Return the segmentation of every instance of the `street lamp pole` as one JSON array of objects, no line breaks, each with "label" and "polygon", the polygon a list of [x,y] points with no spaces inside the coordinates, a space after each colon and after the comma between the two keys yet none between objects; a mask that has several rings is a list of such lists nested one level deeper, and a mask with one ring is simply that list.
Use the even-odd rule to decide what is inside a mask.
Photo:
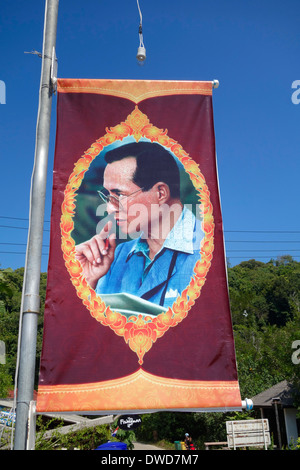
[{"label": "street lamp pole", "polygon": [[59,0],[46,0],[45,7],[44,30],[41,75],[36,133],[35,154],[31,185],[30,202],[29,227],[23,286],[19,338],[19,349],[18,353],[19,361],[17,369],[16,425],[15,429],[14,450],[26,450],[28,427],[28,416],[30,403],[33,399],[36,355],[37,323],[40,306],[40,298],[39,294],[40,284],[42,245],[45,205],[48,156],[49,147],[51,112],[53,88],[52,90],[51,69],[53,52],[56,42],[57,21]]}]

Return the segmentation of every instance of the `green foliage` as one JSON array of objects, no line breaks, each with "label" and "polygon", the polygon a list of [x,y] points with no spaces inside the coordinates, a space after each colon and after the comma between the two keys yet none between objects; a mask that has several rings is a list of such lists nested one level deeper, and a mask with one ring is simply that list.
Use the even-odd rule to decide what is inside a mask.
[{"label": "green foliage", "polygon": [[176,441],[184,441],[185,433],[189,433],[192,438],[194,443],[198,449],[204,449],[204,442],[208,440],[226,440],[226,432],[224,426],[224,413],[200,413],[178,412],[158,412],[158,413],[142,415],[142,425],[135,430],[137,440],[145,442],[162,441],[163,439],[172,443]]},{"label": "green foliage", "polygon": [[242,263],[228,270],[230,297],[239,379],[242,396],[249,398],[285,379],[295,381],[300,377],[300,367],[295,366],[291,359],[293,341],[300,339],[300,263],[295,261],[289,256],[285,256],[265,264],[252,260]]},{"label": "green foliage", "polygon": [[13,388],[13,382],[12,378],[7,371],[7,369],[6,365],[0,364],[0,397],[5,397],[7,396],[9,391]]},{"label": "green foliage", "polygon": [[[10,269],[0,270],[0,340],[5,343],[6,353],[6,372],[13,380],[15,375],[15,368],[17,360],[17,350],[19,330],[21,303],[23,282],[24,268],[19,268],[14,271]],[[43,315],[46,290],[46,285],[47,277],[46,273],[42,273],[40,279],[40,287],[41,311],[38,320],[37,345],[36,384],[39,367],[39,359],[42,345],[43,323]],[[3,369],[0,363],[0,371]]]},{"label": "green foliage", "polygon": [[[58,449],[72,450],[76,449],[81,450],[93,450],[100,445],[107,442],[110,438],[109,426],[105,425],[87,428],[65,434],[60,433],[59,430],[64,424],[62,420],[51,419],[46,422],[43,420],[42,416],[38,416],[37,421],[37,428],[35,450],[60,450]],[[46,436],[52,428],[52,433],[50,438]]]},{"label": "green foliage", "polygon": [[[117,432],[116,437],[115,439],[111,438],[109,439],[112,441],[117,440],[115,441],[124,442],[127,446],[127,450],[132,450],[134,446],[133,442],[136,441],[136,436],[134,431],[130,430],[131,431],[126,431],[119,428]],[[117,421],[116,420],[113,424],[112,428],[116,430],[117,425]]]},{"label": "green foliage", "polygon": [[286,450],[300,450],[300,437],[296,440],[298,441],[291,441],[289,444],[289,448],[285,449]]},{"label": "green foliage", "polygon": [[279,257],[276,262],[263,263],[252,260],[243,262],[236,266],[228,269],[228,277],[230,298],[233,322],[235,324],[244,324],[246,317],[248,326],[252,322],[257,327],[268,324],[280,327],[284,326],[290,321],[299,320],[300,308],[300,264],[288,256]]},{"label": "green foliage", "polygon": [[192,433],[190,426],[190,413],[172,412],[159,412],[154,414],[148,414],[142,415],[142,423],[140,427],[135,430],[137,438],[143,441],[149,441],[166,439],[171,442],[177,440],[184,440],[184,436],[186,432]]},{"label": "green foliage", "polygon": [[[63,421],[54,418],[46,421],[42,416],[38,416],[36,429],[37,428],[35,448],[37,450],[60,450],[58,449],[72,450],[76,449],[81,450],[95,450],[98,446],[110,441],[123,442],[127,444],[127,449],[132,450],[134,445],[133,443],[136,439],[134,431],[124,431],[119,428],[116,437],[112,437],[109,425],[102,425],[84,428],[79,430],[63,434],[60,432],[61,428],[65,425]],[[117,424],[115,422],[111,429],[116,429]],[[49,432],[51,432],[51,436],[49,436]]]}]

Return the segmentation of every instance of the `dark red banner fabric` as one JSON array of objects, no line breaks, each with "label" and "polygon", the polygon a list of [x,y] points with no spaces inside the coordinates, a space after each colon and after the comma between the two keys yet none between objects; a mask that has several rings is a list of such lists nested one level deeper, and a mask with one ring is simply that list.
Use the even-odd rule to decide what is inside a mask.
[{"label": "dark red banner fabric", "polygon": [[[54,168],[50,250],[42,352],[37,407],[39,411],[65,411],[100,412],[130,410],[139,411],[170,409],[241,409],[228,293],[221,212],[216,164],[211,82],[160,82],[88,80],[58,80],[57,129]],[[172,239],[173,246],[164,244],[153,261],[151,237],[137,235],[129,240],[129,226],[120,217],[121,207],[137,204],[147,195],[170,201],[170,192],[158,161],[148,168],[145,182],[150,181],[150,171],[155,179],[146,190],[131,176],[128,180],[135,191],[126,191],[127,172],[123,158],[107,163],[104,155],[112,155],[115,149],[158,149],[173,155],[180,173],[180,203],[175,206],[174,217],[181,221],[188,220],[199,228],[184,242]],[[108,250],[112,254],[108,272],[96,279],[87,270],[86,246],[90,250],[89,240],[93,239],[101,249],[106,218],[115,223],[116,235],[109,235]],[[156,278],[160,290],[141,288]],[[167,280],[158,280],[173,262],[173,270]],[[186,245],[196,238],[199,244],[194,251]],[[151,265],[142,268],[142,280],[138,279],[141,260]],[[146,216],[142,209],[139,213],[139,228]],[[161,298],[164,290],[164,301],[159,304],[156,299]],[[125,161],[136,166],[132,158]]]}]

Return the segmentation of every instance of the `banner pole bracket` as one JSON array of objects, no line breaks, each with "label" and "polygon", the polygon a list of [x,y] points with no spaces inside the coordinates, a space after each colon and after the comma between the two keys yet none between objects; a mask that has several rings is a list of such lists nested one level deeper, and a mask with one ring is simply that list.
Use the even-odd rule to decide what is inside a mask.
[{"label": "banner pole bracket", "polygon": [[[45,54],[44,55],[38,51],[34,50],[30,52],[25,51],[24,53],[29,54],[37,55],[38,57],[51,60],[50,73],[50,83],[51,87],[50,92],[56,94],[57,88],[57,75],[58,65],[55,48],[53,45],[52,53],[51,57]],[[42,85],[43,89],[44,87],[48,88],[49,86],[47,83],[46,85]]]},{"label": "banner pole bracket", "polygon": [[26,450],[35,450],[36,432],[36,401],[32,400],[33,401],[30,401],[28,417],[28,432],[27,437]]},{"label": "banner pole bracket", "polygon": [[51,69],[51,75],[50,79],[51,81],[52,93],[56,94],[57,88],[57,75],[58,65],[55,48],[54,45],[52,50]]}]

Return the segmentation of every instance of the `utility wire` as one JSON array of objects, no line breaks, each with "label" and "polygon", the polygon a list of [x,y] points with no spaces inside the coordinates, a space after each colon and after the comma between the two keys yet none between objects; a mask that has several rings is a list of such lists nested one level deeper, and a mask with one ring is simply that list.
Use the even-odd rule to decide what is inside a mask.
[{"label": "utility wire", "polygon": [[300,241],[298,240],[226,240],[226,243],[300,243]]},{"label": "utility wire", "polygon": [[[224,233],[300,233],[300,230],[224,230]],[[30,219],[28,218],[15,217],[0,215],[0,218],[15,220],[20,220],[27,221]],[[50,223],[50,220],[46,220],[43,222],[47,223]]]},{"label": "utility wire", "polygon": [[[275,249],[258,249],[254,250],[240,249],[229,249],[225,251],[230,252],[244,252],[242,253],[248,252],[253,253],[262,252],[266,252],[266,251],[270,252],[274,252],[283,251],[282,249],[277,249],[273,248]],[[28,244],[24,243],[4,242],[0,242],[0,245],[20,246],[25,246]],[[289,252],[300,252],[300,249],[294,249],[290,250],[289,248]],[[43,247],[47,248],[51,245],[47,244],[43,244]],[[6,251],[0,251],[3,253]]]},{"label": "utility wire", "polygon": [[[275,243],[300,243],[300,241],[296,240],[277,240],[279,241],[273,240],[270,241],[268,240],[226,240],[226,242],[236,242],[241,243],[239,242],[251,243],[255,242],[256,243],[266,243],[270,242]],[[293,233],[300,233],[300,231],[245,231],[226,231],[225,229],[224,233],[271,233],[276,234],[280,233],[284,234]],[[0,227],[3,228],[19,229],[23,230],[27,230],[29,228],[27,227],[21,227],[17,226],[3,225],[1,223]],[[18,220],[23,220],[25,221],[29,219],[13,218],[11,219]],[[48,229],[44,229],[44,231],[51,231]],[[0,218],[3,217],[4,216],[0,216]],[[4,217],[7,218],[9,217]]]},{"label": "utility wire", "polygon": [[[29,221],[29,218],[24,218],[16,217],[6,216],[0,215],[0,218],[15,220],[18,220]],[[50,221],[45,221],[45,222],[49,223],[48,222],[50,223]]]},{"label": "utility wire", "polygon": [[259,230],[255,231],[251,230],[234,230],[236,231],[230,230],[224,230],[224,233],[300,233],[300,231],[291,231],[287,230],[287,231],[263,230]]},{"label": "utility wire", "polygon": [[[300,231],[296,230],[224,230],[224,234],[228,233],[235,234],[233,233],[241,234],[239,233],[252,234],[299,234]],[[234,253],[241,253],[240,257],[230,255],[231,259],[243,257],[243,254],[249,253],[274,252],[276,253],[284,251],[282,248],[274,249],[276,248],[270,249],[267,248],[263,249],[227,249],[225,254]],[[230,243],[244,243],[267,244],[282,243],[287,244],[296,243],[300,243],[300,240],[227,240],[225,237],[225,244]],[[29,222],[29,218],[16,217],[10,216],[0,215],[0,219],[25,221]],[[28,230],[28,227],[13,226],[7,225],[0,225],[1,228],[4,228],[18,230]],[[21,246],[26,246],[26,243],[0,242],[0,245]],[[11,251],[6,251],[2,250],[0,253],[7,254],[15,254],[22,255],[26,254],[25,252]],[[300,251],[296,249],[283,249],[286,251],[296,253]],[[44,248],[49,248],[49,244],[44,244]],[[257,259],[268,258],[267,256],[263,257],[256,257]],[[44,228],[44,232],[49,232],[49,229]],[[42,253],[43,257],[49,254],[47,253]],[[50,220],[46,220],[45,223],[50,223]],[[297,258],[300,256],[293,256]]]},{"label": "utility wire", "polygon": [[[19,229],[24,230],[28,230],[28,227],[22,227],[14,226],[0,225],[1,228]],[[50,230],[48,229],[44,229],[44,231],[49,232]]]}]

